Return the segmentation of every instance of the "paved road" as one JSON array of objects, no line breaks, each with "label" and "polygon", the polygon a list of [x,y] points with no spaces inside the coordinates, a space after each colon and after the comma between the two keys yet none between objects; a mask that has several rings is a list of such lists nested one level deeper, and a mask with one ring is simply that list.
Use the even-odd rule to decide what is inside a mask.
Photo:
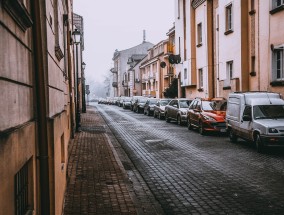
[{"label": "paved road", "polygon": [[166,214],[278,214],[284,214],[284,150],[270,150],[265,154],[258,154],[252,145],[243,141],[236,144],[231,144],[226,136],[213,135],[201,136],[195,131],[188,131],[186,127],[181,127],[174,123],[170,123],[139,114],[114,106],[96,105],[99,111],[105,119],[118,140],[150,188],[155,197],[159,202]]}]

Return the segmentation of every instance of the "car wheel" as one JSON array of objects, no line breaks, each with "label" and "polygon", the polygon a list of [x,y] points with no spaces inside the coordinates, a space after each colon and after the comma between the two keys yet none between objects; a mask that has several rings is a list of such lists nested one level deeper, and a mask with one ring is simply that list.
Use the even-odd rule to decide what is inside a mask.
[{"label": "car wheel", "polygon": [[188,130],[192,130],[192,126],[191,121],[190,119],[187,119],[187,124]]},{"label": "car wheel", "polygon": [[204,135],[205,135],[205,131],[203,125],[203,124],[200,120],[199,125],[199,134]]},{"label": "car wheel", "polygon": [[178,114],[177,119],[177,124],[181,126],[182,125],[181,118]]},{"label": "car wheel", "polygon": [[230,129],[229,134],[230,141],[233,143],[236,143],[238,138],[237,135],[234,134],[233,129]]},{"label": "car wheel", "polygon": [[171,121],[167,114],[165,115],[166,121],[166,122],[170,122]]},{"label": "car wheel", "polygon": [[264,146],[262,142],[259,134],[257,134],[255,138],[255,143],[257,151],[257,152],[262,153],[264,152]]}]

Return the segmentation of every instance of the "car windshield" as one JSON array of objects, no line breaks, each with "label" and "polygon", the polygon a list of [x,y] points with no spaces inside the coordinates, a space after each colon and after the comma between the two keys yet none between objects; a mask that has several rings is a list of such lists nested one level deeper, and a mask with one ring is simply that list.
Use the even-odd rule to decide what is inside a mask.
[{"label": "car windshield", "polygon": [[278,118],[284,118],[284,105],[258,105],[253,107],[253,113],[254,119],[261,119]]},{"label": "car windshield", "polygon": [[202,104],[202,109],[206,111],[226,111],[227,105],[227,101],[225,100],[219,100],[217,101],[203,101]]},{"label": "car windshield", "polygon": [[171,101],[169,100],[161,100],[160,103],[161,106],[165,106]]},{"label": "car windshield", "polygon": [[141,103],[146,103],[147,100],[145,99],[138,99],[138,102]]},{"label": "car windshield", "polygon": [[188,108],[190,103],[190,101],[188,100],[180,100],[180,108]]},{"label": "car windshield", "polygon": [[156,104],[157,102],[157,100],[149,100],[149,104]]}]

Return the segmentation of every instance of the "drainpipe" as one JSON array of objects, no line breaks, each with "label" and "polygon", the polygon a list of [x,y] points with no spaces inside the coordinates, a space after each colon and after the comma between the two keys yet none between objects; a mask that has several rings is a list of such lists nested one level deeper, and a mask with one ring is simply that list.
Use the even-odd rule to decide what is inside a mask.
[{"label": "drainpipe", "polygon": [[46,47],[46,36],[44,28],[45,28],[45,19],[43,19],[42,14],[43,10],[45,10],[44,1],[31,1],[32,7],[32,13],[34,24],[32,31],[33,35],[33,48],[35,84],[34,92],[35,92],[36,101],[37,127],[38,131],[37,142],[39,166],[39,185],[40,189],[39,193],[40,203],[40,210],[39,214],[44,215],[50,215],[50,201],[49,178],[49,171],[48,148],[48,136],[47,127],[48,123],[47,118],[47,102],[46,81],[45,77],[46,71],[45,51]]}]

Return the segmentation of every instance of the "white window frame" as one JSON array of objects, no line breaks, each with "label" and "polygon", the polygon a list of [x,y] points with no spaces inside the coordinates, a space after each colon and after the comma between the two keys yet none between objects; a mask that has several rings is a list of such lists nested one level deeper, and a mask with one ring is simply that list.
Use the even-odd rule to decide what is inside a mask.
[{"label": "white window frame", "polygon": [[[272,0],[272,9],[278,8],[279,7],[283,5],[284,5],[284,0]],[[277,4],[280,3],[279,5]]]},{"label": "white window frame", "polygon": [[231,80],[233,77],[233,61],[231,60],[232,61],[227,61],[226,64],[226,76],[228,80]]},{"label": "white window frame", "polygon": [[[225,6],[225,23],[226,29],[224,30],[229,31],[233,30],[233,4],[232,2],[230,3],[229,4]],[[231,13],[228,13],[229,12]]]},{"label": "white window frame", "polygon": [[203,80],[204,77],[202,76],[204,76],[203,71],[203,69],[201,68],[199,69],[198,70],[199,84],[199,88],[202,89],[203,89],[204,85]]},{"label": "white window frame", "polygon": [[278,47],[280,48],[275,48],[272,53],[272,72],[273,72],[272,76],[274,80],[284,80],[284,47]]},{"label": "white window frame", "polygon": [[201,45],[202,43],[202,38],[203,40],[202,35],[202,22],[201,22],[197,24],[197,45]]}]

